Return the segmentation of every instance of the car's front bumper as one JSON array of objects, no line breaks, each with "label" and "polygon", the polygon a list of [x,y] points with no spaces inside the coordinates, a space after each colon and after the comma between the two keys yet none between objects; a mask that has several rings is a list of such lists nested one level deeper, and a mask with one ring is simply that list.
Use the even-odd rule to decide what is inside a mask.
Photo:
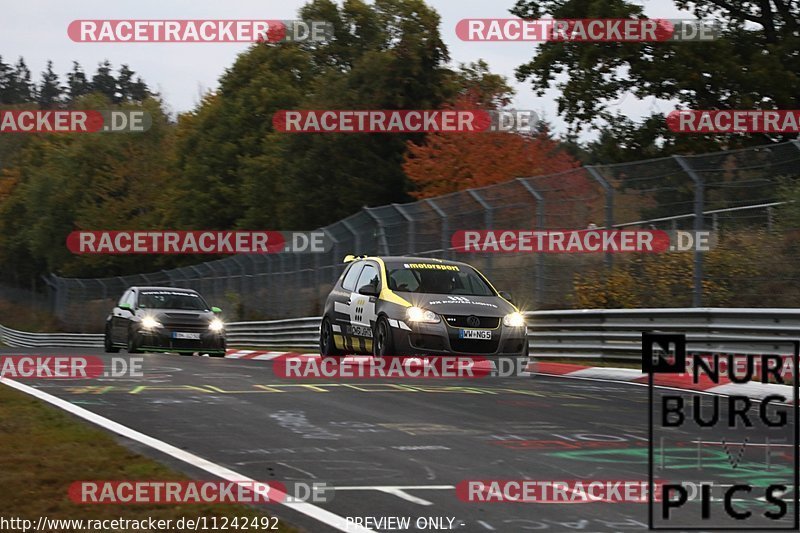
[{"label": "car's front bumper", "polygon": [[140,349],[145,350],[184,353],[192,353],[225,354],[226,348],[226,341],[224,333],[210,332],[212,331],[192,332],[199,334],[199,339],[189,339],[177,338],[173,335],[176,331],[167,328],[159,328],[155,330],[139,330]]},{"label": "car's front bumper", "polygon": [[527,357],[528,350],[527,327],[513,328],[500,324],[497,328],[491,329],[492,335],[491,340],[459,339],[459,330],[464,328],[453,327],[442,321],[438,323],[409,323],[397,320],[390,321],[390,329],[392,333],[396,355],[414,355],[419,354],[442,355],[461,355]]}]

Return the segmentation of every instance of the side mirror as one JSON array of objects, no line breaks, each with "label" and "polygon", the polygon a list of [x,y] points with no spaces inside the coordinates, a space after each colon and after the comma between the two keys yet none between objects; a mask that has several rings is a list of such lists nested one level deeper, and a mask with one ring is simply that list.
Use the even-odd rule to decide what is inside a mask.
[{"label": "side mirror", "polygon": [[505,291],[499,291],[499,295],[511,303],[514,304],[513,298],[511,294]]},{"label": "side mirror", "polygon": [[127,303],[123,303],[118,306],[120,309],[125,310],[133,314],[133,309],[131,305]]},{"label": "side mirror", "polygon": [[222,311],[219,307],[213,306],[215,307],[211,307],[211,309],[212,313],[216,314],[220,314]]},{"label": "side mirror", "polygon": [[359,288],[358,293],[362,295],[373,296],[378,296],[379,292],[376,285],[368,284]]}]

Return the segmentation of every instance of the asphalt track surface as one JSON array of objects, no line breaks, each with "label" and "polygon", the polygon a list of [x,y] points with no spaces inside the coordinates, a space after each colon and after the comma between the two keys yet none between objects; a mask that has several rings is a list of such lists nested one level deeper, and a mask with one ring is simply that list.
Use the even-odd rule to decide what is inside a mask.
[{"label": "asphalt track surface", "polygon": [[[279,379],[273,372],[272,362],[143,353],[144,378],[20,381],[258,481],[322,481],[337,487],[332,502],[314,504],[343,517],[410,517],[409,531],[442,531],[452,518],[454,531],[465,532],[606,532],[647,530],[648,505],[639,503],[499,503],[459,501],[454,486],[461,481],[479,479],[554,480],[647,480],[648,471],[648,388],[630,384],[540,376],[470,380],[419,379],[386,381],[360,380]],[[758,486],[778,481],[793,485],[794,422],[789,408],[789,424],[776,430],[758,424],[752,429],[721,430],[686,427],[655,431],[655,447],[665,446],[663,467],[656,451],[655,476],[664,480],[707,480],[723,485],[749,481],[757,485],[753,494],[764,496]],[[674,513],[671,525],[688,528],[737,527],[739,523],[724,519],[721,501],[712,502],[710,520],[700,520],[700,503],[690,502]],[[268,511],[288,523],[313,533],[335,530],[286,506],[268,505]],[[123,444],[200,479],[213,479],[207,474],[141,444],[119,437]],[[3,348],[0,354],[75,354],[110,356],[93,349],[35,349]],[[756,522],[764,527],[791,526],[796,509],[788,493],[786,520]],[[750,498],[738,509],[750,509],[757,515],[776,507]],[[443,525],[435,527],[417,522],[420,517],[438,519]],[[688,401],[689,393],[657,388],[655,394],[683,395]],[[376,531],[399,531],[385,527],[371,527]],[[749,412],[757,419],[758,403]],[[768,438],[773,453],[765,453]]]}]

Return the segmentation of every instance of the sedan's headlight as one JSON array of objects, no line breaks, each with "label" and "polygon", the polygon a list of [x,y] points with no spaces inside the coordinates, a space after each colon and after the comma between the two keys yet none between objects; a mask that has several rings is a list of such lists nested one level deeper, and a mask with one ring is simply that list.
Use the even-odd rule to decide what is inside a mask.
[{"label": "sedan's headlight", "polygon": [[417,307],[409,307],[406,312],[407,318],[410,322],[437,323],[440,322],[439,316],[431,311]]},{"label": "sedan's headlight", "polygon": [[163,327],[161,323],[151,316],[143,317],[141,322],[142,328],[150,330]]},{"label": "sedan's headlight", "polygon": [[214,332],[219,332],[223,330],[224,329],[224,325],[223,321],[218,318],[215,318],[210,321],[209,326],[209,330],[213,331]]},{"label": "sedan's headlight", "polygon": [[525,327],[526,323],[524,315],[518,312],[514,312],[507,315],[503,318],[503,325],[507,327],[512,327],[516,328],[521,327]]}]

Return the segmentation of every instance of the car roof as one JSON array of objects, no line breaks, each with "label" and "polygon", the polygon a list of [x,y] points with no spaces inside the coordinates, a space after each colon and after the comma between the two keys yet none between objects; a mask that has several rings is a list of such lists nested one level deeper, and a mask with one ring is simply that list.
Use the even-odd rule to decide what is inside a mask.
[{"label": "car roof", "polygon": [[133,289],[141,291],[143,290],[148,291],[169,291],[178,292],[193,293],[197,294],[197,291],[190,289],[174,287],[164,286],[133,286],[128,289]]},{"label": "car roof", "polygon": [[385,262],[394,262],[413,263],[428,262],[451,265],[471,266],[466,263],[455,261],[436,258],[432,258],[411,256],[357,256],[351,261],[354,262],[361,260],[379,259]]}]

